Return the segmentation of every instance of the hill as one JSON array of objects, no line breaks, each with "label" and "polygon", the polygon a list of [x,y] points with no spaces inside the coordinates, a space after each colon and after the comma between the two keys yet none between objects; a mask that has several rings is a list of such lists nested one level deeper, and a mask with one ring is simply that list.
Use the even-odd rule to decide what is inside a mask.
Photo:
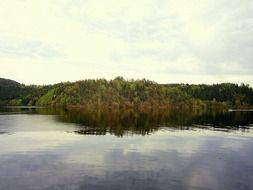
[{"label": "hill", "polygon": [[0,103],[4,104],[3,103],[3,102],[17,97],[19,94],[22,87],[21,84],[15,81],[7,79],[0,78]]},{"label": "hill", "polygon": [[248,107],[253,105],[253,89],[247,85],[240,85],[228,83],[209,85],[169,84],[159,84],[155,82],[144,79],[140,80],[125,80],[121,77],[118,77],[113,80],[98,79],[94,80],[90,79],[73,82],[58,83],[58,84],[42,86],[34,85],[27,86],[11,80],[5,79],[0,79],[0,103],[3,105],[28,105],[60,107],[70,108],[73,107],[92,107],[129,108],[127,107],[150,108],[156,107],[158,108],[181,107],[199,107],[203,108],[208,107]]}]

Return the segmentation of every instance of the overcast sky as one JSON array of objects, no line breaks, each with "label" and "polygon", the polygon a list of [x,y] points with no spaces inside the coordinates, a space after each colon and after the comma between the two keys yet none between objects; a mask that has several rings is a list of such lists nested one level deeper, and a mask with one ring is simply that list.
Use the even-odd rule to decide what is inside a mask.
[{"label": "overcast sky", "polygon": [[218,83],[223,82],[248,83],[253,84],[253,0],[117,0],[0,0],[0,77],[13,79],[26,84],[46,84],[64,81],[72,81],[89,78],[105,78],[110,79],[120,75],[126,78],[146,78],[161,83]]}]

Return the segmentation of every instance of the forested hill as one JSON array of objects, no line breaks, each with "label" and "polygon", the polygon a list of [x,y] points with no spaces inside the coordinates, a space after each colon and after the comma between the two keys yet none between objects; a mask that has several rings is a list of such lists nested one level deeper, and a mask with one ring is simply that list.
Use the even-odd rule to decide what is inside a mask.
[{"label": "forested hill", "polygon": [[15,81],[7,79],[0,78],[0,100],[9,100],[17,97],[17,95],[20,91],[21,87],[21,84]]},{"label": "forested hill", "polygon": [[16,105],[68,107],[113,107],[117,108],[136,107],[161,107],[165,108],[170,107],[220,107],[224,106],[231,107],[248,107],[253,105],[253,89],[247,85],[240,85],[228,83],[209,85],[169,84],[159,84],[155,82],[144,79],[140,80],[125,80],[121,77],[118,77],[113,80],[98,79],[96,80],[84,80],[73,82],[58,83],[58,84],[42,86],[36,85],[27,86],[11,80],[5,79],[0,79],[0,105]]}]

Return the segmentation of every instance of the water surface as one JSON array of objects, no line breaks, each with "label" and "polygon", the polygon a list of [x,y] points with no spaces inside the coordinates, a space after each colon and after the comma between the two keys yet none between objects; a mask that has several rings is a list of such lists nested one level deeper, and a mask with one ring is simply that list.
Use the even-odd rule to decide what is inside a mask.
[{"label": "water surface", "polygon": [[253,189],[253,183],[252,179],[253,173],[253,112],[211,112],[170,110],[172,111],[153,110],[139,112],[131,110],[124,111],[110,110],[105,111],[97,110],[83,110],[73,111],[38,109],[22,109],[1,109],[0,117],[0,189],[21,190],[41,189],[46,190],[53,189],[78,189],[100,190],[151,189],[216,189],[224,190]]}]

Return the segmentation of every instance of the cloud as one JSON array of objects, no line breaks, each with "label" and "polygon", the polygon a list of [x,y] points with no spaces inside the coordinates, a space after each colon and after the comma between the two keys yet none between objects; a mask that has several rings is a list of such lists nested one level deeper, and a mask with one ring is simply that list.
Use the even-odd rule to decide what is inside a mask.
[{"label": "cloud", "polygon": [[51,46],[43,43],[44,42],[34,41],[28,41],[24,42],[20,41],[15,41],[5,39],[5,40],[0,41],[0,54],[2,55],[6,55],[15,57],[19,58],[26,57],[32,58],[51,59],[60,56],[58,52],[55,49],[54,51],[54,47],[49,47]]},{"label": "cloud", "polygon": [[[161,0],[142,0],[135,2],[124,0],[109,0],[101,2],[88,0],[84,1],[76,0],[46,0],[42,1],[22,0],[5,0],[0,2],[0,53],[1,77],[7,77],[27,83],[52,83],[61,81],[72,81],[87,78],[113,78],[118,75],[130,78],[141,78],[145,77],[163,83],[169,82],[212,83],[220,82],[253,83],[252,77],[253,73],[253,39],[252,35],[253,29],[253,3],[249,0],[242,1],[236,0],[203,1],[191,0],[171,0],[167,1]],[[16,68],[25,68],[23,72],[17,75],[12,71]],[[37,70],[41,70],[41,75],[29,75]],[[50,76],[47,80],[43,75],[47,74],[50,69]]]}]

